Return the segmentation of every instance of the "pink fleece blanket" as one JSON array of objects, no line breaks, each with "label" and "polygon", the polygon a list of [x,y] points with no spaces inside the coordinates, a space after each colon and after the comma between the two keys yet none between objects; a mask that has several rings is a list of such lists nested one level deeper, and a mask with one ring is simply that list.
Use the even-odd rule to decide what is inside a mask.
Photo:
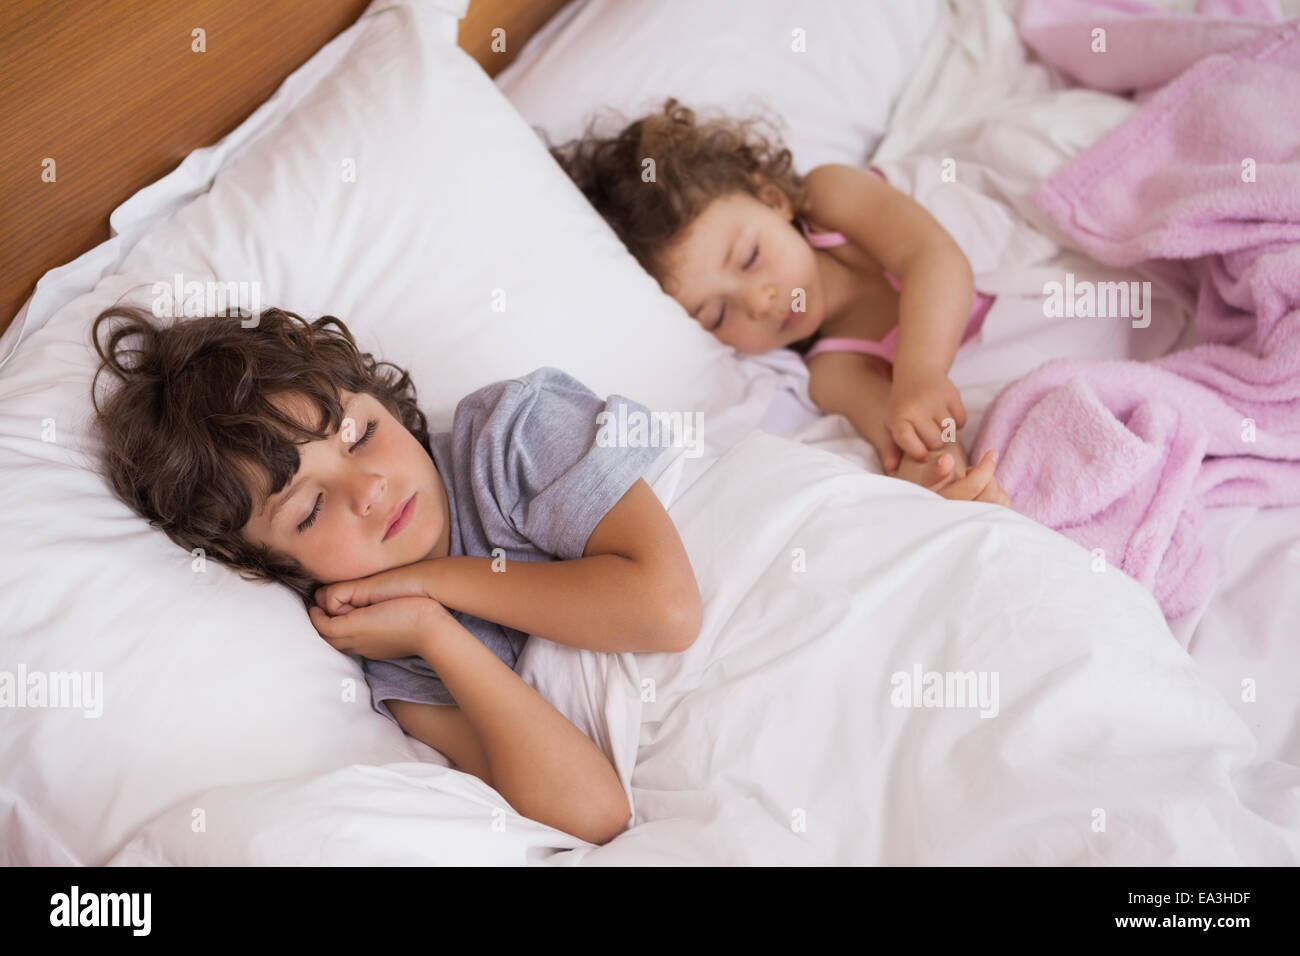
[{"label": "pink fleece blanket", "polygon": [[[1025,0],[1019,21],[1023,38],[1049,63],[1102,88],[1150,90],[1145,107],[1042,185],[1034,200],[1070,240],[1103,264],[1135,267],[1143,276],[1184,286],[1174,292],[1194,307],[1199,345],[1151,362],[1054,360],[1003,390],[985,415],[971,457],[999,448],[998,475],[1015,509],[1063,533],[1150,588],[1169,620],[1195,609],[1208,598],[1218,574],[1217,562],[1200,540],[1201,510],[1223,505],[1300,505],[1300,21],[1237,23],[1238,30],[1216,34],[1194,15],[1176,16],[1128,0],[1081,4],[1076,0]],[[1271,3],[1202,3],[1201,11],[1274,15]],[[1104,24],[1108,52],[1093,52],[1094,29]]]}]

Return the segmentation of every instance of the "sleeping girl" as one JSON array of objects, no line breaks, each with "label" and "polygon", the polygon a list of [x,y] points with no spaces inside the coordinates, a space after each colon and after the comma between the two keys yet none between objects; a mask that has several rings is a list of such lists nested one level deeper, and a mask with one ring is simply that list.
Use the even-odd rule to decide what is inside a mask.
[{"label": "sleeping girl", "polygon": [[967,422],[960,394],[947,376],[958,348],[977,333],[992,300],[974,295],[972,269],[956,242],[923,208],[885,182],[882,174],[834,164],[818,166],[802,177],[793,170],[791,151],[755,131],[755,121],[697,121],[692,110],[669,98],[662,111],[637,120],[609,139],[591,134],[550,149],[553,155],[636,258],[690,316],[723,343],[749,355],[787,347],[803,355],[809,369],[809,396],[824,413],[841,413],[877,451],[887,474],[923,485],[948,498],[1010,503],[994,475],[996,451],[972,468],[955,432]]},{"label": "sleeping girl", "polygon": [[248,578],[279,582],[300,595],[318,632],[337,650],[360,658],[373,709],[496,789],[519,813],[598,844],[626,828],[631,811],[618,774],[600,749],[513,670],[529,635],[606,652],[675,652],[691,646],[701,626],[700,596],[692,567],[670,517],[642,475],[662,449],[598,444],[598,416],[625,403],[647,415],[645,407],[616,395],[605,401],[559,369],[547,368],[481,388],[458,402],[449,432],[430,435],[408,373],[359,350],[345,324],[330,315],[311,322],[278,308],[264,311],[251,329],[235,318],[197,318],[160,326],[147,312],[117,306],[99,315],[91,332],[102,364],[119,381],[106,400],[93,393],[106,477],[117,496],[188,552],[198,549]]}]

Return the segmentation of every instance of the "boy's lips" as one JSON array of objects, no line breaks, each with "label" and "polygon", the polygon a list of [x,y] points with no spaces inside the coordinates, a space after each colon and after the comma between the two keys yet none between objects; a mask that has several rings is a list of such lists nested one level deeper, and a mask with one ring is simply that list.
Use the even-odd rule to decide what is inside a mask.
[{"label": "boy's lips", "polygon": [[401,505],[390,519],[383,541],[387,540],[398,533],[408,525],[415,512],[415,500],[417,493],[413,494]]}]

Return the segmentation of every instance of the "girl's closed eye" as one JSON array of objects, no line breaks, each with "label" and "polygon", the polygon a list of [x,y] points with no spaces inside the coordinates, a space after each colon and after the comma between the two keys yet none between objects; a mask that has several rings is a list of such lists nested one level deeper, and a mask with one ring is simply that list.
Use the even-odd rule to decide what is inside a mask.
[{"label": "girl's closed eye", "polygon": [[[313,525],[320,512],[322,495],[318,494],[312,511],[307,518],[297,525],[297,530],[302,533]],[[370,420],[364,433],[349,449],[350,454],[360,447],[372,437],[377,428],[377,420]]]},{"label": "girl's closed eye", "polygon": [[[726,308],[724,304],[717,320],[710,326],[710,331],[717,331],[721,326],[724,320],[726,313]],[[749,259],[741,269],[748,270],[755,262],[759,254],[759,246],[756,245]]]}]

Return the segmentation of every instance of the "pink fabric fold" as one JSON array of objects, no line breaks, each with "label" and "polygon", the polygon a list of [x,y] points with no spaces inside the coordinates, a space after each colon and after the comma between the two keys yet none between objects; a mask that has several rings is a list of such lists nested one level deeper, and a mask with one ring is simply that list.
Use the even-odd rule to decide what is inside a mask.
[{"label": "pink fabric fold", "polygon": [[1195,13],[1176,13],[1140,0],[1023,0],[1016,23],[1023,41],[1045,61],[1081,85],[1113,93],[1147,90],[1167,82],[1209,54],[1229,51],[1266,33],[1284,18],[1276,0],[1201,0]]},{"label": "pink fabric fold", "polygon": [[[998,474],[1016,509],[1072,538],[1151,589],[1168,619],[1177,618],[1208,600],[1219,570],[1199,533],[1202,509],[1226,505],[1300,505],[1300,21],[1269,25],[1243,44],[1202,57],[1151,96],[1138,113],[1043,184],[1034,201],[1088,255],[1113,266],[1131,266],[1157,280],[1191,283],[1176,291],[1193,306],[1200,345],[1150,362],[1057,360],[1005,388],[987,412],[972,450],[975,461],[990,447],[1001,450]],[[1021,21],[1042,36],[1051,34],[1047,13],[1078,10],[1076,2],[1027,0]],[[1140,20],[1141,3],[1106,0],[1105,11],[1130,12],[1128,28],[1142,34],[1166,15]],[[1115,43],[1126,33],[1122,21],[1112,20],[1110,50],[1130,49],[1140,59],[1142,44]],[[1261,10],[1269,4],[1224,1],[1214,9]],[[1139,72],[1112,58],[1117,75],[1140,76]],[[1179,57],[1170,52],[1160,70],[1178,71]],[[1199,40],[1186,46],[1188,58],[1201,51]],[[1051,46],[1039,50],[1051,62]]]}]

